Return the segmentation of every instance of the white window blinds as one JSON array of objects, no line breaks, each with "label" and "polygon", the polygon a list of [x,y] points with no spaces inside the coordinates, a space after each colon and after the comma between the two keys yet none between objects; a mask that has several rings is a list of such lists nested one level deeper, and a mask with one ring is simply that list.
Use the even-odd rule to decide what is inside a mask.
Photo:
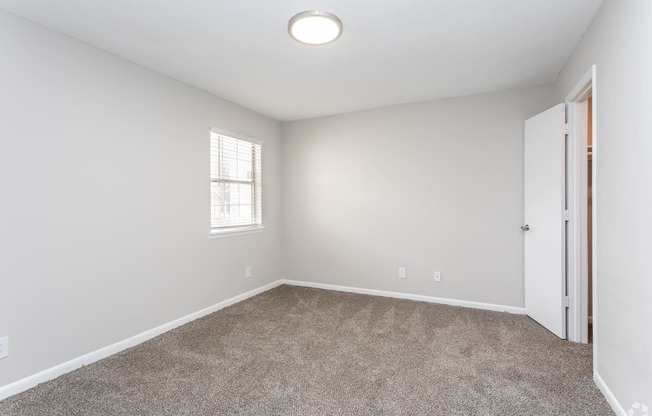
[{"label": "white window blinds", "polygon": [[211,131],[210,142],[211,216],[211,228],[214,232],[231,228],[262,225],[261,183],[261,145],[244,140],[238,139]]}]

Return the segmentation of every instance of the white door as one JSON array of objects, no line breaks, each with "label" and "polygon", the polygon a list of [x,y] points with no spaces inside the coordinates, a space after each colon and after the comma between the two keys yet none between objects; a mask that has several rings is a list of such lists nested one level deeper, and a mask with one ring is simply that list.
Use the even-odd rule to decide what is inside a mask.
[{"label": "white door", "polygon": [[525,121],[524,165],[525,173],[524,241],[525,255],[525,308],[527,315],[561,338],[566,338],[566,307],[565,303],[566,289],[565,252],[565,149],[565,104],[560,104]]}]

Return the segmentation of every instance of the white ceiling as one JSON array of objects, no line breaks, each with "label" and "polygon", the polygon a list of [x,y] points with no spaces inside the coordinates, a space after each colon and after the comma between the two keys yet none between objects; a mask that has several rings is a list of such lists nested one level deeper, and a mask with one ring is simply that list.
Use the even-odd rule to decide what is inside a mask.
[{"label": "white ceiling", "polygon": [[[347,112],[389,105],[499,90],[554,81],[601,4],[601,0],[213,0],[0,0],[0,8],[98,47],[146,67],[207,91],[278,120],[292,120]],[[294,14],[309,9],[323,9],[337,14],[345,24],[342,37],[332,45],[306,46],[291,40],[287,33],[287,22]]]}]

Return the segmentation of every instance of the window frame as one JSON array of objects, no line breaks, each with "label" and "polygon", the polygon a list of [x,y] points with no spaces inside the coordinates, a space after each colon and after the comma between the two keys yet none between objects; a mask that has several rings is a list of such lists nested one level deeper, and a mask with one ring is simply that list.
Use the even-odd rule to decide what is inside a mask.
[{"label": "window frame", "polygon": [[[263,191],[262,190],[262,153],[263,141],[225,130],[216,128],[211,128],[209,134],[209,196],[209,206],[212,207],[212,187],[213,179],[211,175],[212,164],[210,150],[211,152],[211,135],[214,134],[225,136],[230,138],[247,142],[260,146],[258,158],[260,159],[260,179],[259,184],[260,186],[259,193],[256,192],[256,185],[255,180],[252,180],[252,197],[260,200],[260,224],[255,224],[239,225],[216,227],[212,227],[212,211],[209,216],[210,226],[209,239],[216,239],[241,235],[244,235],[261,232],[265,229],[262,213],[263,209],[262,198]],[[256,164],[254,158],[252,158],[252,164]],[[254,165],[253,175],[256,174]]]}]

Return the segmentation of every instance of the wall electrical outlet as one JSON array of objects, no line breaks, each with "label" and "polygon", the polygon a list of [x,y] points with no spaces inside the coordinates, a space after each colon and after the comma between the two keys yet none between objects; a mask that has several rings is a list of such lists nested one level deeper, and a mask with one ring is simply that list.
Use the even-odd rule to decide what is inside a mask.
[{"label": "wall electrical outlet", "polygon": [[434,281],[437,282],[441,282],[441,272],[439,271],[434,271]]},{"label": "wall electrical outlet", "polygon": [[1,358],[5,358],[8,356],[9,350],[8,339],[8,335],[4,337],[0,338],[0,360]]},{"label": "wall electrical outlet", "polygon": [[245,269],[245,277],[247,278],[251,278],[252,276],[252,270],[251,266],[247,266]]},{"label": "wall electrical outlet", "polygon": [[406,268],[404,267],[399,267],[398,276],[401,279],[406,279]]}]

